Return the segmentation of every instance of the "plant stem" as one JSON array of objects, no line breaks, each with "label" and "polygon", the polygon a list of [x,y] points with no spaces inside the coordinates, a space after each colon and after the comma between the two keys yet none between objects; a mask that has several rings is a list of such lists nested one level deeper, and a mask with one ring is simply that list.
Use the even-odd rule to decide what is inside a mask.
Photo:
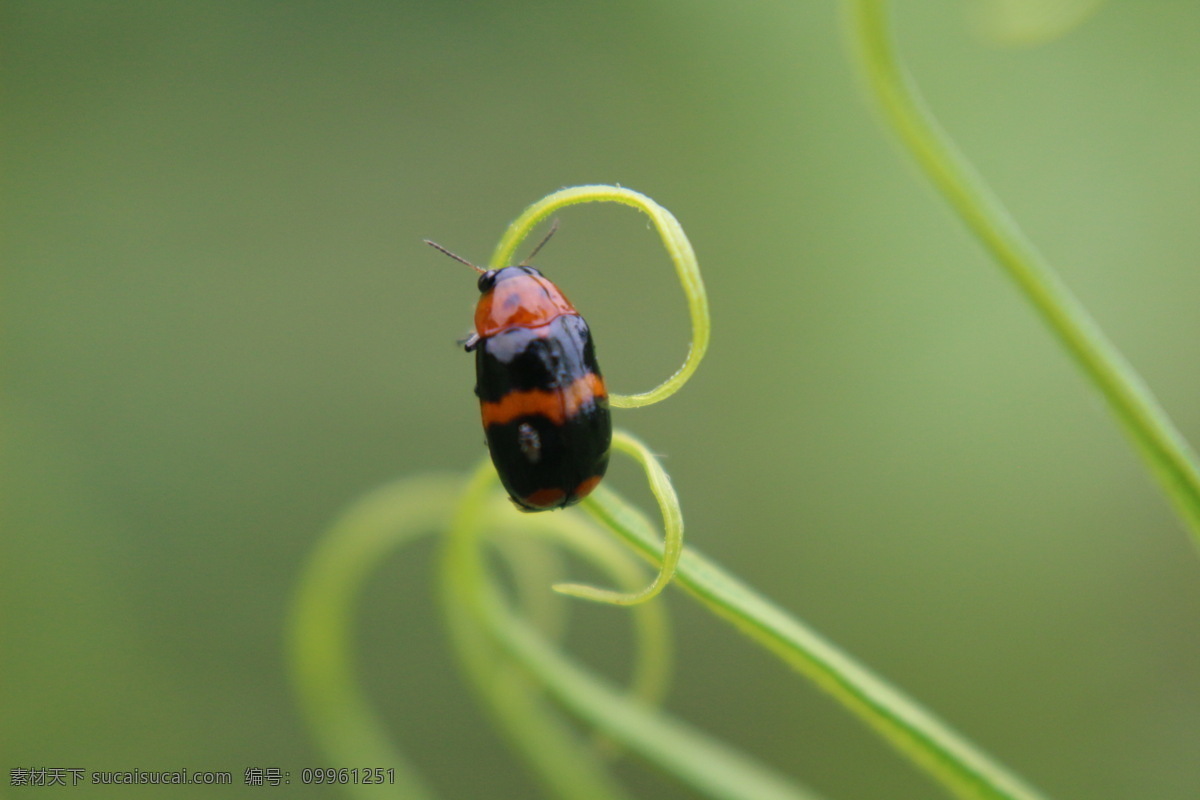
[{"label": "plant stem", "polygon": [[[962,800],[1036,800],[1042,796],[936,717],[801,622],[689,547],[680,558],[674,582],[699,599],[704,605],[817,685],[876,731],[893,746]],[[584,501],[591,513],[654,564],[662,551],[654,526],[638,510],[603,485]]]},{"label": "plant stem", "polygon": [[[367,573],[395,546],[445,526],[461,485],[459,479],[424,476],[383,488],[362,498],[338,521],[313,552],[299,580],[286,632],[290,671],[301,708],[312,733],[332,765],[366,764],[392,769],[395,783],[389,787],[395,795],[414,800],[432,800],[435,796],[406,758],[393,746],[386,722],[378,716],[357,679],[353,654],[355,604]],[[378,786],[354,783],[344,787],[351,796],[368,800],[379,796]]]},{"label": "plant stem", "polygon": [[972,232],[1011,277],[1095,387],[1099,389],[1189,529],[1196,547],[1200,547],[1200,469],[1197,457],[1138,374],[1102,332],[1090,315],[1064,284],[934,119],[896,56],[889,29],[886,0],[846,0],[856,50],[870,88],[893,131]]}]

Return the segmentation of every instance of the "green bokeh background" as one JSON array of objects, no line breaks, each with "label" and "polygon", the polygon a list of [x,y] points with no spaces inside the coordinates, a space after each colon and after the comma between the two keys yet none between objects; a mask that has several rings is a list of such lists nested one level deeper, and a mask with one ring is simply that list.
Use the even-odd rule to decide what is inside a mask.
[{"label": "green bokeh background", "polygon": [[[453,343],[470,329],[473,276],[419,243],[426,236],[480,262],[524,205],[566,184],[614,182],[648,193],[678,215],[699,253],[710,293],[715,337],[707,359],[685,391],[658,407],[615,414],[663,455],[683,501],[690,542],[846,647],[1053,797],[1192,799],[1200,788],[1200,560],[1103,406],[1025,304],[883,134],[860,92],[835,3],[415,3],[63,3],[6,3],[2,8],[2,550],[0,556],[0,768],[40,765],[109,770],[285,768],[290,789],[186,788],[169,796],[333,796],[294,785],[302,768],[327,765],[302,726],[286,678],[281,629],[298,571],[326,524],[360,493],[400,475],[471,468],[482,455],[471,362]],[[902,3],[897,20],[907,58],[937,114],[1157,393],[1187,437],[1200,443],[1200,47],[1200,6],[1193,2],[1113,3],[1065,38],[1037,49],[999,49],[972,35],[957,2]],[[669,709],[837,798],[926,798],[940,793],[829,701],[674,592],[679,666]],[[453,667],[431,588],[432,542],[389,559],[365,590],[359,654],[367,686],[401,742],[445,797],[531,798],[537,788],[473,705]],[[682,360],[687,333],[683,301],[651,229],[630,209],[594,206],[564,210],[560,233],[537,261],[589,317],[612,389],[648,389]],[[621,675],[630,651],[622,612],[581,608],[572,646],[605,673]],[[641,797],[693,796],[635,762],[618,768]],[[618,464],[612,483],[642,497],[634,469]],[[71,797],[168,796],[81,786]]]}]

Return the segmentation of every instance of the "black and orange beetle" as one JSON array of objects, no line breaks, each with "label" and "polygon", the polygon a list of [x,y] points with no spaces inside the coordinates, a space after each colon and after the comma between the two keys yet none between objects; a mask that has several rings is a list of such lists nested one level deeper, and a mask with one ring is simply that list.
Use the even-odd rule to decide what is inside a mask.
[{"label": "black and orange beetle", "polygon": [[[478,286],[481,293],[475,312],[475,331],[465,342],[465,349],[476,353],[476,387],[488,448],[502,483],[516,505],[527,512],[564,508],[585,498],[602,480],[608,465],[612,431],[607,391],[596,360],[589,326],[557,286],[528,264],[484,270],[427,239],[428,244],[479,272]],[[554,232],[553,228],[525,261],[532,259]]]}]

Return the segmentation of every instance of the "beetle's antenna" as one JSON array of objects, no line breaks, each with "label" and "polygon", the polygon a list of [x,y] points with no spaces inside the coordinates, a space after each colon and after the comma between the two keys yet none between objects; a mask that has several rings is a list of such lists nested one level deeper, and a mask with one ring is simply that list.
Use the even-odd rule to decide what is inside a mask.
[{"label": "beetle's antenna", "polygon": [[431,240],[425,239],[424,242],[434,248],[446,255],[468,266],[482,274],[486,271]]},{"label": "beetle's antenna", "polygon": [[538,253],[554,234],[557,230],[559,225],[559,220],[555,218],[549,231],[545,236],[521,263],[520,266],[527,266],[529,261]]}]

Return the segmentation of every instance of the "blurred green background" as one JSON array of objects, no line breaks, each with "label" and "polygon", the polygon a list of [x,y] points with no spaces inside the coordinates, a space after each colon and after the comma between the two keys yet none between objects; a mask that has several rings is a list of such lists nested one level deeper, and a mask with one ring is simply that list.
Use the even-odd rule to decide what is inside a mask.
[{"label": "blurred green background", "polygon": [[[483,454],[470,359],[454,343],[468,331],[476,293],[471,273],[420,244],[425,236],[480,262],[523,206],[564,185],[609,181],[647,192],[678,215],[696,246],[710,291],[715,339],[695,381],[665,405],[615,416],[663,454],[683,501],[690,541],[897,683],[1052,797],[1195,799],[1200,783],[1200,560],[1100,401],[1005,280],[884,135],[859,90],[836,3],[413,3],[93,3],[64,1],[2,5],[3,308],[0,767],[70,767],[122,769],[290,769],[291,789],[182,789],[169,796],[333,796],[294,783],[300,768],[327,765],[302,726],[286,679],[281,629],[298,570],[328,522],[361,493],[400,475],[471,468]],[[1069,36],[1037,49],[998,48],[972,35],[960,4],[939,0],[897,9],[903,51],[939,117],[1150,384],[1192,442],[1200,442],[1200,48],[1200,6],[1192,2],[1112,3]],[[673,591],[679,663],[670,710],[836,798],[928,798],[940,792],[821,695]],[[475,708],[453,666],[432,593],[433,543],[391,558],[365,591],[359,656],[368,686],[399,740],[445,797],[528,798],[538,790]],[[683,301],[651,229],[630,209],[590,206],[563,211],[561,231],[537,261],[589,317],[611,388],[645,390],[679,365],[687,336]],[[617,676],[630,652],[622,613],[581,608],[573,640],[582,658]],[[635,763],[618,768],[640,797],[692,797],[669,780]],[[634,470],[618,465],[612,483],[642,497]],[[79,788],[71,796],[131,796],[104,788]]]}]

